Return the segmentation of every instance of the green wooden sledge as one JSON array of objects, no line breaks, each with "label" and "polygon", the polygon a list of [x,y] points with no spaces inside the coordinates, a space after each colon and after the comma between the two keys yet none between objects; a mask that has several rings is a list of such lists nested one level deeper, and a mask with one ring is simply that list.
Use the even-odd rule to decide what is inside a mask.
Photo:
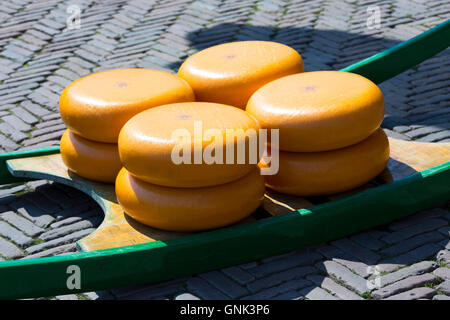
[{"label": "green wooden sledge", "polygon": [[[391,157],[387,169],[372,182],[353,191],[321,199],[308,199],[283,195],[269,190],[262,206],[252,217],[236,225],[211,231],[188,234],[165,232],[144,226],[126,216],[117,204],[112,185],[97,183],[70,174],[61,162],[58,147],[0,154],[0,183],[4,184],[37,179],[48,179],[69,185],[84,191],[96,200],[105,212],[105,220],[95,232],[76,243],[83,252],[53,257],[0,262],[0,298],[4,299],[38,297],[97,290],[159,281],[239,264],[339,238],[398,219],[413,213],[450,200],[450,144],[434,144],[409,142],[390,139]],[[414,66],[448,47],[450,43],[450,20],[394,47],[341,70],[361,74],[376,83],[380,83]],[[67,287],[68,269],[73,264],[81,269],[81,288],[72,290]]]}]

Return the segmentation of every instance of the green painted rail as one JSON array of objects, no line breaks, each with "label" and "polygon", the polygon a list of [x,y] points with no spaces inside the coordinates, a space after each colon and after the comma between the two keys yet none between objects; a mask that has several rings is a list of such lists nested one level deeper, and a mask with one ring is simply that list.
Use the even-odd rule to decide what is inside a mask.
[{"label": "green painted rail", "polygon": [[[388,184],[341,199],[294,212],[249,223],[173,239],[111,249],[44,258],[0,262],[0,299],[36,297],[89,291],[165,280],[247,262],[338,238],[397,219],[450,199],[450,161],[440,165]],[[447,47],[449,43],[450,22],[446,22],[412,39],[342,70],[361,74],[379,83],[417,64]],[[38,150],[0,154],[0,183],[23,181],[12,176],[6,169],[6,159],[29,157],[60,152],[58,147]],[[73,264],[81,269],[81,288],[72,290],[67,287],[68,269]]]}]

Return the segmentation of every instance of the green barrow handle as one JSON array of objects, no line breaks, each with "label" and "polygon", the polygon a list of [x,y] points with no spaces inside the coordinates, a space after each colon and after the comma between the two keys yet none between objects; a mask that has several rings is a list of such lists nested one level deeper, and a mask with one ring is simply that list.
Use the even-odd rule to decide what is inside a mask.
[{"label": "green barrow handle", "polygon": [[411,68],[432,56],[447,48],[450,44],[450,19],[425,32],[417,36],[388,49],[340,70],[341,71],[356,73],[368,78],[378,84],[391,78]]}]

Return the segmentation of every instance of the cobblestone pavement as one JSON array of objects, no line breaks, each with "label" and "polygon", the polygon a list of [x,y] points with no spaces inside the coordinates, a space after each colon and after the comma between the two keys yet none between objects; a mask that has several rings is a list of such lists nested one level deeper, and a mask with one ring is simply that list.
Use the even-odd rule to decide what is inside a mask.
[{"label": "cobblestone pavement", "polygon": [[[58,114],[58,98],[64,87],[74,80],[95,71],[124,67],[143,67],[174,71],[188,55],[214,44],[236,40],[264,39],[286,43],[299,51],[304,59],[307,70],[339,69],[418,34],[449,18],[450,4],[447,0],[343,1],[320,0],[308,1],[256,0],[117,0],[45,1],[16,0],[2,2],[0,12],[0,152],[57,145],[65,127]],[[163,283],[77,295],[56,296],[50,299],[235,299],[450,299],[450,275],[449,208],[445,206],[427,210],[402,220],[352,236],[296,252]],[[76,190],[54,183],[37,181],[28,183],[3,186],[0,191],[0,260],[58,255],[76,251],[74,242],[88,234],[102,221],[101,209],[86,196]],[[450,141],[450,68],[449,49],[381,85],[387,104],[386,117],[383,126],[389,134],[401,139],[434,142]],[[66,21],[71,14],[66,11],[69,4],[78,5],[81,10],[81,29],[66,30]],[[369,29],[366,24],[369,5],[377,5],[381,11],[381,29]]]}]

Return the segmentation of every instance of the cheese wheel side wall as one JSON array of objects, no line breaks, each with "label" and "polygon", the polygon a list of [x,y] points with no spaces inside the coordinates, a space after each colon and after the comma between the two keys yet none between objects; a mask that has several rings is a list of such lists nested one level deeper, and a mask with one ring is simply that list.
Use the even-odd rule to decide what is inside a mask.
[{"label": "cheese wheel side wall", "polygon": [[298,153],[281,151],[279,155],[279,172],[275,175],[269,176],[265,176],[266,186],[277,191],[284,193],[301,196],[316,196],[333,194],[350,190],[366,183],[381,173],[386,166],[389,159],[389,142],[387,137],[382,129],[379,129],[368,138],[357,144],[341,149],[330,151],[311,153]]},{"label": "cheese wheel side wall", "polygon": [[256,165],[253,170],[241,179],[222,185],[205,188],[171,188],[150,184],[135,178],[124,168],[119,173],[116,180],[116,194],[119,202],[129,216],[146,225],[165,230],[176,231],[198,231],[222,227],[239,221],[245,218],[258,208],[264,197],[264,180]]},{"label": "cheese wheel side wall", "polygon": [[72,171],[81,177],[96,181],[111,183],[113,183],[122,166],[119,156],[117,144],[100,143],[85,139],[73,133],[69,130],[66,130],[61,138],[60,147],[61,158],[66,166]]}]

